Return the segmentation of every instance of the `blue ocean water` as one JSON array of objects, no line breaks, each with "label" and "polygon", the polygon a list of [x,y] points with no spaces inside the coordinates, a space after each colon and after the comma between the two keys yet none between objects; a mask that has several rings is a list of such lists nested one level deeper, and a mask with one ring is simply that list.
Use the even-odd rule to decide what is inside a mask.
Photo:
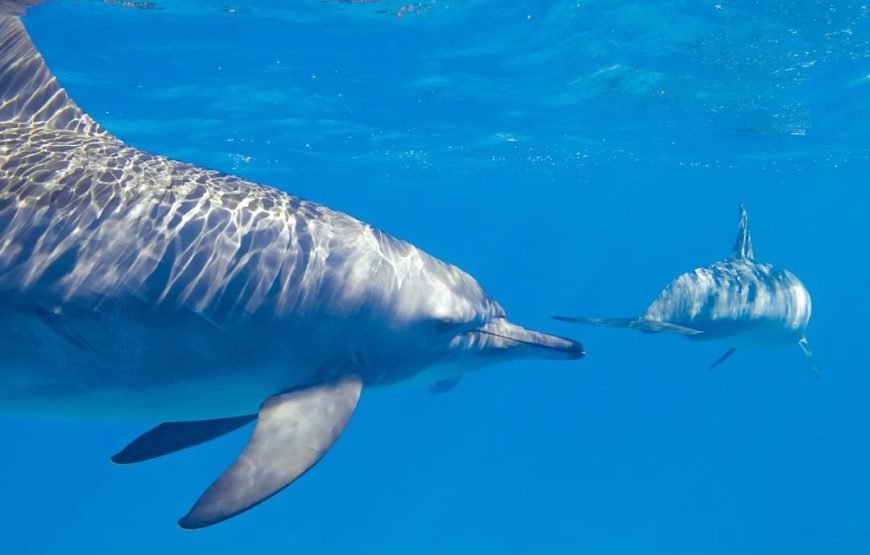
[{"label": "blue ocean water", "polygon": [[[173,524],[242,448],[246,431],[177,455],[132,467],[112,466],[107,458],[152,422],[78,422],[5,418],[0,421],[6,455],[0,459],[5,501],[0,509],[0,553],[328,553],[866,554],[870,549],[870,439],[867,264],[870,150],[870,5],[847,1],[565,1],[509,3],[490,0],[401,2],[275,1],[226,2],[164,1],[125,5],[69,0],[40,5],[24,19],[33,39],[74,99],[108,129],[136,147],[244,176],[343,210],[469,271],[524,325],[580,338],[589,353],[580,363],[515,362],[469,375],[451,392],[433,397],[424,386],[366,392],[350,425],[329,456],[291,488],[250,512],[207,530],[181,533]],[[666,282],[684,271],[729,255],[741,202],[748,206],[757,257],[791,269],[814,295],[809,337],[824,372],[818,381],[798,348],[740,352],[714,371],[706,370],[724,346],[617,330],[576,327],[550,320],[550,313],[626,317],[641,313]]]}]

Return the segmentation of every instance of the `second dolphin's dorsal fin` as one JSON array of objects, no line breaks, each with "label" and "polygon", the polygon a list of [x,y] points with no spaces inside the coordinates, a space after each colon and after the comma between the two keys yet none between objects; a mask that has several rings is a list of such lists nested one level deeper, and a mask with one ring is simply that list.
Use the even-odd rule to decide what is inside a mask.
[{"label": "second dolphin's dorsal fin", "polygon": [[90,134],[104,133],[103,129],[78,107],[60,85],[36,49],[18,17],[10,14],[9,6],[24,8],[27,3],[0,0],[0,124],[9,122],[41,126]]},{"label": "second dolphin's dorsal fin", "polygon": [[739,223],[737,236],[732,255],[736,259],[754,259],[754,254],[751,239],[749,224],[748,214],[745,206],[741,204],[739,207]]}]

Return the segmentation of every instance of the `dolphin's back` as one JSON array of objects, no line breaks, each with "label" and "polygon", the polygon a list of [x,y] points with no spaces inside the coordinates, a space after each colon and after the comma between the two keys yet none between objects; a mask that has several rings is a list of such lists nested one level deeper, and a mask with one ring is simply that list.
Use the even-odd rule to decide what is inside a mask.
[{"label": "dolphin's back", "polygon": [[[352,217],[281,191],[218,172],[152,155],[127,146],[107,133],[88,134],[22,123],[0,123],[0,292],[10,296],[37,295],[48,308],[80,301],[89,306],[131,297],[153,307],[192,310],[220,323],[243,316],[286,317],[320,312],[360,314],[373,310],[414,310],[414,300],[395,296],[397,287],[426,275],[442,277],[444,284],[463,284],[470,289],[479,288],[471,276]],[[389,305],[387,299],[400,299],[402,306]]]},{"label": "dolphin's back", "polygon": [[[152,304],[186,305],[199,311],[218,312],[235,308],[254,313],[273,295],[274,310],[286,309],[298,299],[291,298],[302,273],[314,280],[316,264],[325,262],[311,259],[314,242],[327,241],[337,227],[363,227],[355,220],[293,196],[215,172],[153,156],[128,147],[106,135],[91,136],[18,124],[3,127],[0,137],[0,199],[0,291],[39,291],[59,302],[80,298],[112,299],[131,294]],[[237,307],[221,307],[221,302],[231,300]]]},{"label": "dolphin's back", "polygon": [[[349,274],[361,275],[376,270],[390,283],[402,278],[397,260],[413,256],[430,265],[438,263],[414,247],[378,231],[356,219],[292,195],[214,171],[156,156],[128,147],[101,128],[68,97],[33,46],[18,17],[2,14],[21,2],[0,3],[0,255],[0,292],[18,297],[25,292],[42,296],[38,302],[52,306],[82,300],[89,304],[131,296],[153,306],[186,307],[217,320],[264,312],[271,316],[318,308],[311,303],[343,300],[347,311],[370,300],[359,288],[345,288],[356,300],[327,291]],[[370,274],[365,284],[376,289],[379,282]]]}]

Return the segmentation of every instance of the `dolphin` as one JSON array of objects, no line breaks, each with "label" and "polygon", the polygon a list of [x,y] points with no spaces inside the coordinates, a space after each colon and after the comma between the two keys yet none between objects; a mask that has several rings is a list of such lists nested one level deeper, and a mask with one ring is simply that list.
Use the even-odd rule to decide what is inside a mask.
[{"label": "dolphin", "polygon": [[585,349],[576,341],[526,329],[508,321],[504,309],[467,273],[352,217],[276,189],[132,148],[106,131],[71,100],[39,55],[18,16],[35,1],[0,0],[0,330],[0,411],[76,417],[149,419],[161,423],[112,457],[120,465],[146,460],[208,441],[254,421],[253,434],[240,456],[202,495],[179,524],[183,528],[201,528],[237,515],[282,490],[318,462],[343,432],[364,390],[419,379],[442,384],[454,383],[461,374],[497,363],[524,358],[563,360],[582,359]]},{"label": "dolphin", "polygon": [[714,368],[730,357],[740,347],[773,347],[798,344],[809,359],[816,374],[820,375],[819,368],[810,349],[806,335],[811,313],[811,298],[804,284],[789,271],[755,259],[751,238],[747,211],[741,203],[739,207],[739,223],[737,237],[730,257],[680,275],[670,282],[640,318],[582,318],[566,316],[553,316],[557,320],[591,325],[636,329],[648,333],[666,332],[679,334],[696,341],[719,341],[727,343],[730,348],[709,367]]}]

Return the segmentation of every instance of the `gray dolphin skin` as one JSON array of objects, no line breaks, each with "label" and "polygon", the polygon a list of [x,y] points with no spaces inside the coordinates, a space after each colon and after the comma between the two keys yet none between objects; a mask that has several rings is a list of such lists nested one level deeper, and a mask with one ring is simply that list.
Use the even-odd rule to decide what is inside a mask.
[{"label": "gray dolphin skin", "polygon": [[726,342],[730,348],[709,367],[715,367],[733,354],[738,347],[770,347],[798,344],[809,359],[814,370],[819,374],[819,369],[809,348],[806,335],[811,313],[811,300],[808,291],[799,279],[792,273],[755,259],[751,240],[748,213],[742,204],[739,208],[739,228],[732,255],[711,265],[682,274],[671,281],[640,318],[613,318],[607,319],[554,316],[557,320],[600,326],[632,328],[648,333],[668,332],[680,334],[692,340]]},{"label": "gray dolphin skin", "polygon": [[104,130],[70,100],[37,52],[18,17],[29,2],[0,1],[0,330],[0,412],[78,417],[150,419],[161,423],[112,458],[117,464],[143,461],[213,439],[255,421],[252,437],[239,458],[208,489],[179,523],[182,528],[202,528],[243,512],[286,487],[316,463],[338,438],[354,411],[362,389],[418,379],[448,385],[464,372],[519,358],[572,360],[584,357],[583,346],[572,340],[529,330],[508,322],[503,309],[466,273],[347,215],[268,187],[131,148]]}]

